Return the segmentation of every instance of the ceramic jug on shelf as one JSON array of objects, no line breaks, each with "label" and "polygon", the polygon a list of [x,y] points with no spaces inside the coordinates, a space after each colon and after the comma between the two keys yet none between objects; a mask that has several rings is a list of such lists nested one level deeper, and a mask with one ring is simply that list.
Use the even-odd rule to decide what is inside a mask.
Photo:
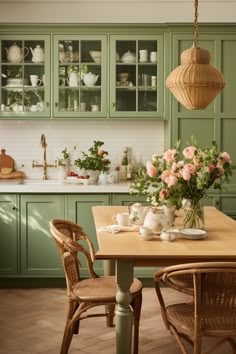
[{"label": "ceramic jug on shelf", "polygon": [[69,86],[71,87],[75,87],[79,86],[79,83],[80,77],[79,73],[75,72],[71,72],[69,75],[68,79],[67,80]]},{"label": "ceramic jug on shelf", "polygon": [[99,76],[100,75],[96,75],[90,72],[85,74],[84,73],[83,78],[84,84],[87,86],[94,86],[96,83]]},{"label": "ceramic jug on shelf", "polygon": [[8,48],[5,47],[5,48],[7,55],[7,60],[12,63],[19,63],[22,61],[23,57],[27,56],[28,52],[29,54],[29,49],[26,47],[23,48],[19,47],[15,42],[13,45]]},{"label": "ceramic jug on shelf", "polygon": [[39,46],[41,45],[36,45],[36,46],[33,50],[30,46],[30,48],[32,55],[32,62],[37,63],[44,62],[44,49]]},{"label": "ceramic jug on shelf", "polygon": [[129,209],[129,219],[131,224],[138,225],[140,226],[143,225],[145,217],[150,207],[144,206],[140,203],[136,202],[138,203],[129,203],[128,207]]}]

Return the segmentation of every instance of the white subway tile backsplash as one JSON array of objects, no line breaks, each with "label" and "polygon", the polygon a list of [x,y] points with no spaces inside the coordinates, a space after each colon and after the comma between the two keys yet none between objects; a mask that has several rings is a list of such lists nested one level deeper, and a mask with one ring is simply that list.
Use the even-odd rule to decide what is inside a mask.
[{"label": "white subway tile backsplash", "polygon": [[[43,160],[43,152],[40,143],[41,134],[46,135],[47,149],[47,163],[52,163],[61,155],[61,151],[66,147],[71,151],[75,145],[77,148],[73,155],[76,159],[80,151],[86,151],[92,145],[94,140],[99,140],[104,142],[104,149],[108,151],[113,165],[118,164],[122,155],[123,148],[127,146],[132,149],[134,163],[141,161],[144,163],[151,158],[153,153],[159,153],[163,152],[164,146],[164,121],[101,121],[97,122],[93,121],[65,121],[0,121],[0,148],[6,149],[6,153],[11,156],[15,161],[15,169],[19,169],[25,172],[27,178],[42,178],[42,168],[32,168],[32,159],[41,164]],[[48,168],[48,174],[49,178],[57,178],[57,170],[54,168]]]}]

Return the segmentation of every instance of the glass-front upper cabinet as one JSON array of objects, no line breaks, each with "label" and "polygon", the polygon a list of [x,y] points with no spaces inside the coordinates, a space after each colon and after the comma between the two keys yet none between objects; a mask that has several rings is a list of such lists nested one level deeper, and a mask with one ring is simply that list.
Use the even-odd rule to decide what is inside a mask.
[{"label": "glass-front upper cabinet", "polygon": [[107,117],[106,100],[106,72],[107,68],[106,63],[106,36],[88,35],[54,35],[54,42],[55,63],[54,68],[54,117],[88,118]]},{"label": "glass-front upper cabinet", "polygon": [[0,84],[0,105],[1,109],[0,114],[0,118],[26,118],[43,117],[47,118],[50,117],[50,36],[28,35],[14,35],[0,36],[0,73],[1,77]]},{"label": "glass-front upper cabinet", "polygon": [[163,35],[121,35],[111,35],[111,41],[110,46],[111,52],[110,79],[110,93],[110,117],[139,118],[147,117],[152,118],[163,117],[164,90],[163,81],[164,58],[163,49]]}]

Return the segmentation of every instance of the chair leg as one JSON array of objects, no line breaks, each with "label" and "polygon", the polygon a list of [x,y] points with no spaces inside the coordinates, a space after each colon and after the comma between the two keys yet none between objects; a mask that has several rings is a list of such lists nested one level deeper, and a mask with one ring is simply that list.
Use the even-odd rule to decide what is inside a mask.
[{"label": "chair leg", "polygon": [[114,325],[113,321],[115,314],[115,303],[114,305],[112,304],[108,304],[110,305],[106,305],[106,317],[107,327],[113,327]]},{"label": "chair leg", "polygon": [[141,311],[142,301],[142,293],[141,293],[135,297],[131,304],[131,305],[133,309],[134,332],[133,339],[133,354],[138,354],[139,340],[139,328]]},{"label": "chair leg", "polygon": [[200,338],[196,338],[194,341],[194,354],[201,354],[201,340]]},{"label": "chair leg", "polygon": [[73,317],[75,309],[75,304],[74,302],[69,300],[68,305],[68,309],[67,314],[66,323],[64,331],[63,338],[61,346],[60,354],[67,354],[72,339],[73,333],[71,325],[71,321]]}]

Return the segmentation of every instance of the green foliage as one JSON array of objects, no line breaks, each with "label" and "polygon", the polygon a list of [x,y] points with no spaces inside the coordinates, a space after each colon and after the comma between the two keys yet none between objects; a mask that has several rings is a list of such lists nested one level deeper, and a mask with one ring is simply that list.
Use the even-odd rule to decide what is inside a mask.
[{"label": "green foliage", "polygon": [[107,171],[111,162],[109,159],[105,158],[108,154],[108,152],[101,149],[101,148],[104,144],[103,142],[99,141],[94,141],[94,142],[93,146],[88,149],[88,153],[84,152],[82,152],[82,158],[79,158],[73,162],[73,163],[81,169],[91,170],[96,171],[96,170],[103,171]]}]

